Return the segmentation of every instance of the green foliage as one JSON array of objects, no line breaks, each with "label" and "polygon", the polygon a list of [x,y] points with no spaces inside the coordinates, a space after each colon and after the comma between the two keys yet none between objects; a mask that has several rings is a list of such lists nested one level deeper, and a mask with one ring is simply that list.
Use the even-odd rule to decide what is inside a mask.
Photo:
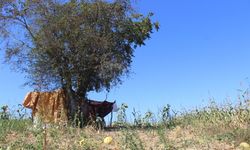
[{"label": "green foliage", "polygon": [[[183,113],[172,115],[173,116],[167,115],[170,110],[170,106],[164,107],[161,111],[160,118],[157,120],[153,120],[154,116],[152,112],[148,111],[143,115],[138,115],[140,111],[133,111],[138,113],[133,116],[140,116],[141,120],[141,128],[137,128],[139,123],[129,123],[126,114],[126,109],[129,107],[125,104],[122,104],[119,110],[120,123],[118,128],[113,127],[106,130],[97,131],[92,127],[84,128],[66,127],[62,126],[50,125],[46,128],[47,146],[48,149],[129,149],[133,150],[142,149],[157,149],[161,150],[184,149],[237,149],[241,142],[250,143],[250,133],[249,128],[250,122],[249,99],[243,99],[238,104],[234,105],[227,103],[223,105],[219,105],[212,101],[211,104],[205,107],[191,111],[184,111]],[[30,120],[24,118],[16,119],[12,116],[8,119],[0,119],[0,149],[18,149],[21,147],[25,149],[43,149],[44,145],[45,129],[41,127],[33,128]],[[104,144],[103,139],[108,136],[112,136],[113,140],[110,145]],[[138,117],[131,119],[139,120]]]},{"label": "green foliage", "polygon": [[128,108],[127,104],[123,103],[122,104],[119,109],[117,113],[117,123],[115,124],[120,125],[125,125],[127,121],[126,110]]},{"label": "green foliage", "polygon": [[183,121],[182,124],[190,124],[197,125],[206,126],[209,124],[220,127],[222,124],[224,127],[237,128],[238,128],[242,126],[246,126],[249,122],[250,118],[250,112],[249,107],[245,102],[245,104],[241,102],[239,105],[234,106],[230,104],[225,104],[227,105],[221,106],[217,105],[216,103],[212,101],[210,105],[206,107],[199,109],[194,110],[194,111],[183,114],[179,121]]},{"label": "green foliage", "polygon": [[154,116],[152,112],[150,111],[148,111],[144,114],[146,115],[142,118],[143,122],[143,126],[148,127],[152,127],[154,123]]},{"label": "green foliage", "polygon": [[168,105],[163,107],[161,114],[161,118],[163,122],[165,122],[169,121],[171,117],[170,114],[170,106],[168,103]]},{"label": "green foliage", "polygon": [[154,116],[152,112],[151,111],[147,111],[144,115],[143,118],[139,111],[136,111],[134,108],[133,110],[132,115],[134,119],[134,126],[139,127],[152,127],[154,123]]},{"label": "green foliage", "polygon": [[143,122],[142,123],[142,118],[140,112],[135,110],[135,108],[133,108],[133,110],[132,114],[134,118],[134,125],[138,127],[141,127]]},{"label": "green foliage", "polygon": [[3,44],[7,44],[2,48],[6,53],[5,58],[5,62],[11,64],[16,70],[26,74],[27,80],[25,84],[31,86],[36,90],[43,91],[61,88],[65,89],[69,104],[69,120],[73,122],[79,103],[82,99],[87,97],[87,93],[91,91],[99,92],[103,90],[109,91],[111,87],[115,86],[122,83],[122,77],[129,74],[132,61],[136,47],[144,45],[146,41],[154,31],[159,29],[159,24],[152,22],[152,12],[145,16],[133,10],[131,5],[130,0],[116,0],[112,1],[106,0],[71,0],[59,1],[49,0],[45,1],[35,0],[1,0],[0,5],[0,38],[4,40]]},{"label": "green foliage", "polygon": [[122,149],[138,150],[143,150],[145,149],[143,145],[143,143],[136,132],[136,131],[133,130],[131,131],[127,129],[126,128],[123,132],[123,136],[122,143],[123,141]]},{"label": "green foliage", "polygon": [[166,137],[166,133],[165,135],[166,130],[162,127],[160,127],[157,129],[157,133],[159,137],[160,143],[163,144],[164,148],[164,150],[173,150],[174,148],[170,143]]},{"label": "green foliage", "polygon": [[17,117],[18,119],[22,119],[26,117],[27,119],[28,113],[26,112],[27,108],[26,110],[25,108],[23,105],[19,104],[18,104],[18,107],[16,111],[18,115]]},{"label": "green foliage", "polygon": [[177,114],[172,115],[170,114],[171,108],[169,107],[171,107],[168,103],[166,107],[165,105],[162,110],[160,112],[160,122],[167,128],[171,128],[176,126],[176,116]]},{"label": "green foliage", "polygon": [[[0,120],[0,143],[2,143],[6,140],[6,136],[9,134],[14,133],[12,132],[17,133],[22,133],[27,130],[28,127],[31,126],[31,121],[26,119],[11,119],[7,120]],[[1,144],[0,145],[1,147]]]},{"label": "green foliage", "polygon": [[10,116],[8,112],[8,106],[6,105],[1,107],[0,116],[0,120],[8,120]]},{"label": "green foliage", "polygon": [[[6,62],[13,63],[16,69],[26,73],[28,78],[27,84],[32,86],[37,89],[54,89],[60,87],[66,87],[75,91],[80,96],[84,96],[89,91],[99,91],[103,89],[109,90],[114,85],[121,83],[121,76],[129,72],[133,56],[134,51],[137,46],[145,45],[145,40],[149,39],[154,30],[159,30],[159,23],[151,20],[153,12],[145,16],[133,10],[129,0],[113,0],[115,1],[102,0],[98,1],[94,0],[87,0],[75,1],[67,0],[62,2],[58,1],[15,0],[11,1],[7,0],[2,0],[0,4],[0,24],[2,25],[0,29],[0,35],[8,44],[3,48],[6,52]],[[15,34],[14,28],[20,31],[19,35]]]},{"label": "green foliage", "polygon": [[101,117],[97,116],[95,121],[93,123],[93,127],[94,125],[95,129],[99,130],[104,129],[105,125],[105,119],[104,121]]}]

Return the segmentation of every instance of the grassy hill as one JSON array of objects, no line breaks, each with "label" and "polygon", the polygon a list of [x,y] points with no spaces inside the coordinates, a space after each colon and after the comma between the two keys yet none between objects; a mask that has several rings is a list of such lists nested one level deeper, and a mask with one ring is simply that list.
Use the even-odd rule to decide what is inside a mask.
[{"label": "grassy hill", "polygon": [[0,127],[0,150],[32,149],[36,150],[41,149],[55,150],[59,149],[64,150],[76,150],[80,149],[87,150],[142,150],[170,150],[174,149],[187,150],[230,150],[235,149],[250,150],[249,146],[250,140],[250,100],[242,100],[236,105],[229,104],[219,105],[213,102],[208,106],[198,109],[186,112],[177,113],[170,115],[171,110],[169,106],[165,106],[158,117],[150,112],[143,115],[133,112],[134,122],[126,122],[126,106],[124,103],[121,107],[117,117],[117,122],[114,122],[112,127],[108,127],[104,130],[97,130],[91,126],[83,128],[79,128],[67,126],[47,125],[45,129],[43,124],[35,129],[30,119],[23,117],[22,112],[18,109],[18,117],[12,116],[5,112],[3,108],[1,112]]}]

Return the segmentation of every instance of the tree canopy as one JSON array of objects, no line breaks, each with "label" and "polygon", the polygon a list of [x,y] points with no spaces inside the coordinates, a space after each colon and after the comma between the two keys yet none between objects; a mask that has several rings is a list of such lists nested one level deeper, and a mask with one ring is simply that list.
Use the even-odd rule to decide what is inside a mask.
[{"label": "tree canopy", "polygon": [[6,61],[15,64],[20,71],[24,71],[29,79],[28,84],[38,88],[46,89],[57,88],[68,84],[75,90],[82,94],[91,90],[99,91],[104,88],[109,90],[111,86],[121,82],[121,76],[129,71],[132,60],[134,49],[138,46],[145,45],[144,41],[150,37],[154,27],[158,28],[158,23],[152,23],[150,19],[152,12],[145,16],[135,12],[131,7],[131,3],[126,0],[116,0],[111,2],[99,0],[80,0],[82,1],[73,0],[65,2],[60,2],[56,0],[46,0],[42,1],[36,0],[3,0],[0,4],[1,11],[0,15],[1,31],[3,38],[6,42],[5,51],[6,49]]},{"label": "tree canopy", "polygon": [[48,90],[59,88],[64,88],[74,91],[78,96],[85,97],[87,92],[92,91],[100,91],[104,89],[108,90],[113,86],[119,84],[123,75],[129,73],[134,51],[137,46],[145,45],[145,40],[149,38],[154,29],[158,30],[159,26],[157,22],[152,22],[151,18],[154,14],[142,15],[134,10],[129,0],[67,0],[63,1],[57,0],[1,0],[0,5],[0,38],[4,40],[5,45],[2,49],[6,52],[5,61],[11,64],[16,69],[26,74],[27,78],[27,84],[38,90]]}]

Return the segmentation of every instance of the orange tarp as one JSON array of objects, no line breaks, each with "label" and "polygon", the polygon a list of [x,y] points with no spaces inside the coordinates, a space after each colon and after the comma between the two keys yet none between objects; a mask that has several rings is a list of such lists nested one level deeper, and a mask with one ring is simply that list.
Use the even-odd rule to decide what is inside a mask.
[{"label": "orange tarp", "polygon": [[32,109],[32,116],[34,117],[38,117],[45,122],[56,122],[54,123],[63,122],[67,122],[67,110],[65,104],[65,94],[62,89],[57,90],[52,92],[31,92],[27,94],[24,100],[23,105],[24,107]]}]

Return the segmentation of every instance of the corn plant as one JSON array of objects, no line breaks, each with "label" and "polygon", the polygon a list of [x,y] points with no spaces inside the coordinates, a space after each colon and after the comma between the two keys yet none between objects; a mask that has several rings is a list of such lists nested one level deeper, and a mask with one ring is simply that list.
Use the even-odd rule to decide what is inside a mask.
[{"label": "corn plant", "polygon": [[122,104],[118,111],[117,120],[118,125],[125,125],[127,121],[126,110],[128,108],[127,104],[123,103]]}]

